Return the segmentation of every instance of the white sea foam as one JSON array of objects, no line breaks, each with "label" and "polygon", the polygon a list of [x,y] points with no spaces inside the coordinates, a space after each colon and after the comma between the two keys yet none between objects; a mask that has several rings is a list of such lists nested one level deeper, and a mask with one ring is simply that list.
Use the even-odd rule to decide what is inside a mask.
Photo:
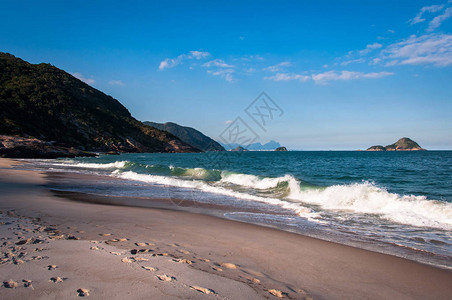
[{"label": "white sea foam", "polygon": [[66,166],[75,167],[79,168],[96,169],[120,169],[125,167],[128,162],[129,161],[115,161],[117,162],[103,164],[101,163],[67,163],[57,164],[55,165]]},{"label": "white sea foam", "polygon": [[223,187],[210,185],[202,181],[194,180],[185,180],[172,177],[155,175],[141,174],[132,171],[122,172],[117,170],[112,173],[115,176],[125,179],[159,184],[192,189],[198,189],[210,193],[219,194],[245,200],[255,201],[279,206],[292,211],[299,215],[308,219],[320,223],[324,223],[318,219],[319,215],[308,208],[303,206],[301,203],[293,203],[275,198],[262,197],[234,191]]},{"label": "white sea foam", "polygon": [[306,203],[316,204],[326,209],[343,210],[347,210],[359,213],[376,214],[383,218],[399,223],[417,226],[438,228],[448,230],[452,230],[452,203],[430,200],[423,196],[406,195],[402,196],[388,191],[369,182],[357,183],[345,185],[336,185],[321,189],[317,189],[301,190],[299,185],[289,182],[290,193],[288,198]]},{"label": "white sea foam", "polygon": [[222,178],[220,182],[225,183],[231,183],[237,185],[248,187],[256,189],[268,189],[278,187],[276,186],[282,182],[286,182],[293,181],[296,179],[289,175],[283,177],[271,178],[267,177],[261,178],[255,175],[243,174],[230,173],[222,172]]}]

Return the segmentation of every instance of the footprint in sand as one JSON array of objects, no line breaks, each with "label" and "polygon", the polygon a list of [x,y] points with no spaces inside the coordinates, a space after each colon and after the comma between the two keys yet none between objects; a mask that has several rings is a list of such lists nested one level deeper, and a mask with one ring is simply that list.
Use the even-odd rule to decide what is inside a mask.
[{"label": "footprint in sand", "polygon": [[122,254],[118,252],[117,252],[109,252],[112,254],[117,256]]},{"label": "footprint in sand", "polygon": [[5,281],[3,282],[3,286],[6,288],[14,288],[18,287],[18,283],[15,281],[11,279],[9,281]]},{"label": "footprint in sand", "polygon": [[51,279],[50,277],[50,281],[51,281],[55,283],[60,283],[67,279],[67,278],[56,277],[52,277]]},{"label": "footprint in sand", "polygon": [[24,285],[24,287],[28,288],[29,287],[33,289],[32,282],[31,280],[27,280],[26,279],[22,280],[22,281]]},{"label": "footprint in sand", "polygon": [[105,237],[113,235],[110,233],[105,233],[103,234],[98,234],[101,236],[105,236]]},{"label": "footprint in sand", "polygon": [[190,252],[186,250],[182,249],[178,250],[177,251],[184,254],[190,254]]},{"label": "footprint in sand", "polygon": [[175,262],[188,264],[190,265],[194,263],[193,261],[186,259],[179,259],[176,258],[171,260],[171,261]]},{"label": "footprint in sand", "polygon": [[96,246],[92,246],[91,248],[90,246],[90,250],[100,250],[100,248]]},{"label": "footprint in sand", "polygon": [[283,292],[279,290],[274,289],[271,289],[267,291],[274,296],[275,296],[279,298],[283,298]]},{"label": "footprint in sand", "polygon": [[237,269],[237,265],[230,263],[221,263],[221,266],[228,269]]},{"label": "footprint in sand", "polygon": [[149,246],[153,246],[156,244],[144,242],[138,242],[136,243],[135,244],[135,245],[141,247]]},{"label": "footprint in sand", "polygon": [[177,279],[173,276],[171,276],[164,274],[166,275],[156,275],[156,278],[162,281],[171,282],[171,281],[175,281]]},{"label": "footprint in sand", "polygon": [[150,271],[154,272],[159,270],[158,268],[154,267],[142,266],[142,268],[148,271]]},{"label": "footprint in sand", "polygon": [[49,265],[47,266],[48,270],[54,270],[58,267],[55,265]]},{"label": "footprint in sand", "polygon": [[138,262],[139,261],[147,261],[150,259],[139,257],[133,259],[136,259],[134,260]]},{"label": "footprint in sand", "polygon": [[205,262],[210,262],[210,260],[209,259],[201,258],[198,260]]},{"label": "footprint in sand", "polygon": [[205,294],[215,294],[215,292],[213,290],[206,288],[198,286],[190,286],[190,289],[192,289]]},{"label": "footprint in sand", "polygon": [[212,269],[217,271],[221,272],[224,270],[222,269],[221,268],[216,266],[212,266]]},{"label": "footprint in sand", "polygon": [[78,296],[81,297],[85,297],[89,296],[89,292],[91,291],[85,288],[81,288],[77,290]]},{"label": "footprint in sand", "polygon": [[124,263],[132,263],[136,261],[134,258],[127,258],[127,257],[120,260]]}]

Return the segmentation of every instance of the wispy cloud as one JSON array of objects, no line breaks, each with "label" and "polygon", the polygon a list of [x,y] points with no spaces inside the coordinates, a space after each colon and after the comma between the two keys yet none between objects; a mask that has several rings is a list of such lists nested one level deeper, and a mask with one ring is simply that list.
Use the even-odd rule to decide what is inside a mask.
[{"label": "wispy cloud", "polygon": [[210,56],[210,52],[196,51],[191,51],[187,54],[182,54],[178,56],[175,58],[167,58],[159,63],[159,70],[163,70],[169,68],[175,67],[176,65],[180,64],[185,60],[189,60],[194,59],[199,60]]},{"label": "wispy cloud", "polygon": [[90,84],[90,85],[95,83],[95,80],[92,78],[88,78],[84,77],[81,73],[75,72],[73,73],[69,73],[78,79],[86,83],[86,84]]},{"label": "wispy cloud", "polygon": [[381,48],[382,46],[382,45],[376,42],[372,44],[368,44],[365,49],[358,51],[358,54],[362,56],[363,55],[365,55],[371,52],[372,50]]},{"label": "wispy cloud", "polygon": [[312,79],[317,83],[325,83],[329,81],[336,80],[353,80],[367,78],[381,78],[395,74],[392,72],[373,72],[369,73],[349,71],[342,71],[340,72],[332,71],[325,72],[312,75]]},{"label": "wispy cloud", "polygon": [[365,78],[380,78],[388,76],[395,74],[391,72],[375,72],[367,73],[363,72],[345,71],[339,71],[341,72],[333,71],[324,72],[310,75],[295,74],[291,73],[278,73],[273,76],[265,77],[263,78],[267,80],[278,81],[291,81],[295,80],[298,81],[303,82],[311,80],[318,84],[324,84],[329,81],[338,80],[353,80]]},{"label": "wispy cloud", "polygon": [[365,62],[365,59],[361,58],[357,59],[356,59],[345,61],[340,63],[341,66],[346,66],[353,63],[360,63]]},{"label": "wispy cloud", "polygon": [[280,81],[287,81],[296,80],[302,82],[306,81],[311,79],[311,77],[306,75],[297,74],[289,73],[278,73],[272,76],[264,77],[265,80]]},{"label": "wispy cloud", "polygon": [[432,31],[441,25],[443,21],[444,21],[452,16],[452,7],[450,7],[446,9],[443,14],[440,15],[435,17],[432,21],[430,21],[428,28],[425,30],[429,32],[431,32]]},{"label": "wispy cloud", "polygon": [[288,67],[292,65],[291,62],[287,61],[284,61],[284,62],[264,68],[265,71],[275,72],[279,72],[283,71],[286,67]]},{"label": "wispy cloud", "polygon": [[434,5],[422,7],[420,11],[414,18],[409,20],[408,23],[410,23],[412,25],[423,22],[427,19],[423,18],[422,18],[424,13],[427,12],[433,13],[441,10],[444,8],[444,4],[440,5]]},{"label": "wispy cloud", "polygon": [[119,80],[111,80],[108,82],[110,85],[117,86],[123,86],[126,85],[122,82],[124,81]]},{"label": "wispy cloud", "polygon": [[214,59],[214,60],[207,62],[202,65],[205,67],[211,67],[228,68],[232,68],[235,66],[227,64],[224,60],[218,59]]},{"label": "wispy cloud", "polygon": [[382,53],[382,59],[387,61],[387,65],[409,65],[430,64],[439,67],[443,67],[452,65],[452,35],[444,34],[426,34],[418,37],[414,35],[400,42],[388,46]]},{"label": "wispy cloud", "polygon": [[222,69],[218,70],[208,70],[207,72],[215,76],[218,76],[225,79],[225,80],[229,82],[232,82],[236,79],[234,79],[232,74],[235,72],[233,69]]}]

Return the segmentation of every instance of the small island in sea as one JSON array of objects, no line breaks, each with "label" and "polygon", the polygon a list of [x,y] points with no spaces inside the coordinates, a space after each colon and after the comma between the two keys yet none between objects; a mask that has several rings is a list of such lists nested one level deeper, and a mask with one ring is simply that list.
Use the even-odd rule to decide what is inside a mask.
[{"label": "small island in sea", "polygon": [[367,151],[426,151],[426,149],[422,148],[418,143],[408,138],[405,137],[400,139],[396,142],[390,145],[385,146],[385,147],[380,145],[372,146],[367,149]]}]

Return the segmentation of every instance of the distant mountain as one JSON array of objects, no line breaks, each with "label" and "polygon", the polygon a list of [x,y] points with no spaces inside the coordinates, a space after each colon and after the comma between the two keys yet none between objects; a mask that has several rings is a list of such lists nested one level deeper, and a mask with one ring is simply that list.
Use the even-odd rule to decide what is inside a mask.
[{"label": "distant mountain", "polygon": [[273,140],[269,142],[264,144],[259,143],[255,143],[248,145],[243,145],[237,144],[235,143],[226,145],[226,144],[219,142],[226,150],[230,150],[238,147],[239,146],[244,147],[248,150],[255,151],[272,151],[279,147],[281,147],[280,143],[277,142]]},{"label": "distant mountain", "polygon": [[426,149],[421,148],[418,143],[414,141],[409,138],[401,138],[395,143],[384,147],[380,145],[373,146],[368,148],[367,151],[423,151]]},{"label": "distant mountain", "polygon": [[55,146],[73,147],[79,149],[93,151],[148,152],[198,152],[199,150],[185,143],[170,133],[147,126],[133,118],[128,110],[117,100],[88,85],[71,75],[49,64],[31,64],[12,55],[0,52],[0,134],[14,136],[33,137],[46,142],[53,141]]},{"label": "distant mountain", "polygon": [[182,126],[175,123],[169,122],[162,124],[163,123],[158,123],[146,121],[144,124],[155,128],[169,132],[183,141],[188,144],[194,147],[203,151],[225,151],[225,149],[218,143],[212,139],[194,128]]}]

